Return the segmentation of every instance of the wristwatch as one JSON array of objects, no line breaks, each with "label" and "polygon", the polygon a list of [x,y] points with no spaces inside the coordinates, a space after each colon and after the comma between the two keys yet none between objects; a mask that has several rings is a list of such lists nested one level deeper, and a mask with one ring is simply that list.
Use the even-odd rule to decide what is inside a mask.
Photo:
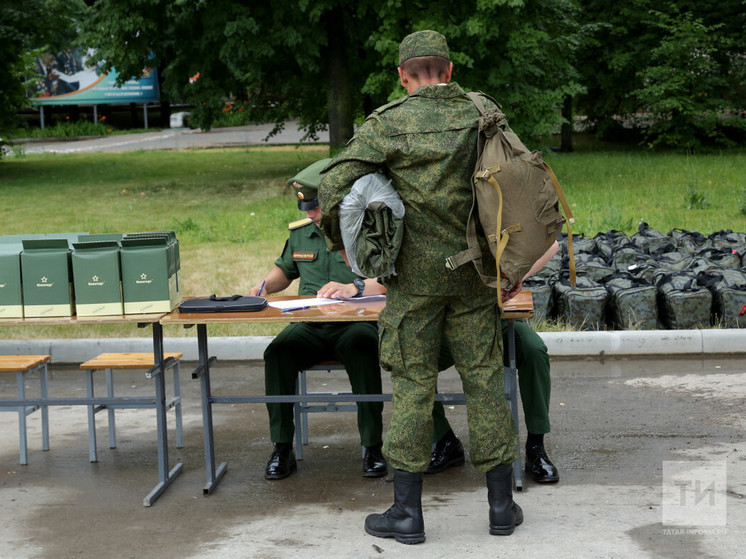
[{"label": "wristwatch", "polygon": [[363,280],[359,278],[355,278],[352,283],[357,287],[358,291],[358,293],[353,297],[361,297],[363,294],[365,288],[365,284]]}]

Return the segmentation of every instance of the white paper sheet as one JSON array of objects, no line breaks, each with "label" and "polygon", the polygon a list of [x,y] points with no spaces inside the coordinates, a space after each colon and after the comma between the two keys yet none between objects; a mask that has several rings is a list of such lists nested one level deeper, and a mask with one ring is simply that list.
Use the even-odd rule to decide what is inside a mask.
[{"label": "white paper sheet", "polygon": [[[304,298],[302,299],[298,299],[282,301],[272,301],[267,304],[275,308],[283,309],[316,306],[343,302],[350,299],[315,298]],[[385,300],[385,295],[374,295],[370,296],[353,298],[355,302],[368,302],[372,301]]]}]

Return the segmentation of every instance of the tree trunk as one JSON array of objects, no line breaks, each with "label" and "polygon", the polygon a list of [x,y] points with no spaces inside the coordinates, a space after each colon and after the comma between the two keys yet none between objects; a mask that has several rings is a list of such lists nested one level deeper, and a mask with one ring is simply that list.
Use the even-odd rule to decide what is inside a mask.
[{"label": "tree trunk", "polygon": [[572,101],[572,96],[566,95],[564,99],[562,110],[562,116],[567,122],[563,123],[561,127],[561,143],[560,152],[573,152],[572,138],[573,124]]},{"label": "tree trunk", "polygon": [[347,70],[345,33],[342,8],[336,7],[327,14],[327,21],[328,51],[327,55],[328,67],[327,98],[329,121],[329,133],[330,149],[333,153],[344,146],[354,133],[352,104],[349,81]]}]

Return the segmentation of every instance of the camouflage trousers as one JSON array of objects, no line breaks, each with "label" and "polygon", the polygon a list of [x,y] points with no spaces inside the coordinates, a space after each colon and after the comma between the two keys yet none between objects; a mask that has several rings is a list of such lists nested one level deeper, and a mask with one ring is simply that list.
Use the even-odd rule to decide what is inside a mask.
[{"label": "camouflage trousers", "polygon": [[388,291],[386,307],[379,316],[379,351],[382,368],[391,371],[393,387],[393,415],[384,441],[384,453],[393,468],[411,472],[424,472],[428,467],[433,430],[432,412],[438,372],[438,359],[442,335],[446,339],[461,379],[467,403],[470,454],[473,465],[481,471],[487,472],[498,465],[511,463],[516,457],[517,433],[504,393],[501,326],[494,291],[492,296],[425,296],[406,294],[395,288]]}]

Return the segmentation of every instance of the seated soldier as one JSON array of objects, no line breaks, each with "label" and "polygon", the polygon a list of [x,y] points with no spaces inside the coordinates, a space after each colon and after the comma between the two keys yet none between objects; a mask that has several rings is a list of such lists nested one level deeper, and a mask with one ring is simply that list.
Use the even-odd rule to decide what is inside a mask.
[{"label": "seated soldier", "polygon": [[[546,347],[539,335],[521,320],[514,321],[515,333],[516,363],[518,370],[518,379],[526,426],[528,432],[526,444],[526,470],[538,483],[553,483],[559,480],[558,470],[548,458],[544,445],[544,435],[550,431],[549,414],[549,405],[551,386],[549,358]],[[434,432],[434,446],[426,473],[432,474],[441,472],[447,468],[464,464],[464,452],[462,444],[453,432],[445,416],[443,404],[436,401],[433,408]],[[534,264],[525,277],[529,277],[537,273],[560,250],[556,240],[543,256]],[[438,366],[439,371],[445,370],[455,363],[446,344],[442,342]],[[522,281],[511,292],[501,294],[504,301],[516,295],[522,289]],[[507,347],[507,321],[502,320],[503,347]],[[508,357],[507,352],[503,352],[506,366]]]},{"label": "seated soldier", "polygon": [[[516,320],[514,324],[515,332],[516,362],[519,374],[518,378],[526,425],[528,433],[526,442],[525,469],[538,483],[550,483],[559,481],[558,471],[548,457],[544,445],[544,434],[550,431],[549,414],[549,404],[551,384],[550,377],[550,365],[546,347],[539,335],[521,320]],[[462,443],[454,434],[446,418],[443,404],[436,401],[433,409],[434,431],[434,447],[426,473],[431,474],[442,472],[449,467],[462,465],[465,461]],[[447,345],[442,345],[438,366],[441,372],[454,364]],[[507,322],[502,320],[503,346],[507,347]]]},{"label": "seated soldier", "polygon": [[[322,361],[337,360],[344,363],[354,394],[381,394],[381,377],[378,356],[378,335],[376,323],[367,322],[330,322],[326,323],[291,323],[270,344],[264,352],[266,395],[291,395],[296,393],[296,379],[300,371]],[[295,187],[299,209],[306,212],[306,218],[289,224],[290,233],[282,253],[264,280],[249,290],[249,295],[276,293],[285,290],[295,278],[300,278],[298,294],[314,297],[346,298],[384,293],[386,289],[374,279],[363,279],[353,273],[339,252],[329,252],[318,224],[320,219],[317,195],[319,173],[330,159],[325,159],[312,164],[288,181]],[[285,478],[298,468],[292,445],[294,436],[293,403],[268,403],[267,407],[274,449],[265,470],[265,478],[273,480]],[[364,448],[363,477],[379,477],[387,474],[387,464],[382,453],[382,402],[362,402],[357,404],[359,435]]]}]

